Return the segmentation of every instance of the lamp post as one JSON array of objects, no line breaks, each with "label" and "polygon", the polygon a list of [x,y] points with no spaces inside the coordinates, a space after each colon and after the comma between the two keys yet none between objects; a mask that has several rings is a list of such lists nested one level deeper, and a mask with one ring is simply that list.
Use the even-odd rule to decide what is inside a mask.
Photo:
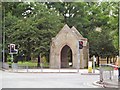
[{"label": "lamp post", "polygon": [[3,58],[3,64],[5,61],[5,6],[3,9],[3,51],[2,49],[3,55],[2,53],[3,57],[2,60]]}]

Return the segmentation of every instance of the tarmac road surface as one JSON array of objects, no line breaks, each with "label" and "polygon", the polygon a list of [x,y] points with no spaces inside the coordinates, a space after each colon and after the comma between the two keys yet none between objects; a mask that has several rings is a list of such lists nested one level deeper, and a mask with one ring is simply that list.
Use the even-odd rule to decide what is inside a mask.
[{"label": "tarmac road surface", "polygon": [[100,88],[100,87],[93,85],[93,81],[94,82],[99,80],[99,75],[81,75],[81,73],[18,73],[6,72],[2,72],[2,78],[0,76],[0,81],[2,80],[2,88]]}]

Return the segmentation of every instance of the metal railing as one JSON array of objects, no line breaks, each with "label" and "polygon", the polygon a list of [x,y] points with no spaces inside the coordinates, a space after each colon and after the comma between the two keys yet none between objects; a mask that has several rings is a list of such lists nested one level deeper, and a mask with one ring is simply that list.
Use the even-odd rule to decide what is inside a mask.
[{"label": "metal railing", "polygon": [[39,73],[37,72],[50,73],[59,73],[57,72],[62,73],[68,73],[66,72],[73,73],[77,73],[77,69],[73,68],[74,69],[69,68],[71,69],[65,68],[61,69],[63,68],[58,68],[52,69],[54,68],[49,68],[49,67],[42,64],[40,64],[40,67],[34,66],[24,65],[20,65],[16,63],[11,63],[13,64],[9,67],[11,67],[9,70],[13,72],[31,72],[29,73],[33,72],[37,73],[35,72]]},{"label": "metal railing", "polygon": [[100,82],[103,83],[110,84],[108,85],[113,85],[117,87],[119,86],[118,75],[118,69],[117,70],[114,68],[118,68],[119,67],[118,66],[110,64],[103,64],[105,65],[100,65]]},{"label": "metal railing", "polygon": [[42,63],[40,66],[41,67],[35,66],[37,65],[33,66],[25,65],[20,65],[16,63],[12,63],[11,68],[12,71],[15,72],[19,72],[17,71],[24,72],[30,72],[30,69],[40,69],[42,73],[43,69],[43,68],[47,68],[48,67],[43,67]]}]

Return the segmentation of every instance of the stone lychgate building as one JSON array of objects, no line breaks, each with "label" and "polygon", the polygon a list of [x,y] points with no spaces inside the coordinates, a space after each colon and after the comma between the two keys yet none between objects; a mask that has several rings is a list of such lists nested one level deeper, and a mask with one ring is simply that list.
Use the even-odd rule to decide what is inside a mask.
[{"label": "stone lychgate building", "polygon": [[[88,49],[87,38],[85,38],[79,33],[75,27],[69,28],[68,24],[67,26],[66,24],[62,29],[56,36],[57,37],[52,38],[52,41],[50,51],[50,68],[69,68],[69,67],[73,68],[77,68],[78,66],[79,65],[80,65],[79,67],[82,68],[87,67],[88,63],[88,58],[89,52],[88,54],[89,50]],[[84,44],[83,49],[80,50],[80,54],[79,54],[78,41],[80,40],[84,41]]]}]

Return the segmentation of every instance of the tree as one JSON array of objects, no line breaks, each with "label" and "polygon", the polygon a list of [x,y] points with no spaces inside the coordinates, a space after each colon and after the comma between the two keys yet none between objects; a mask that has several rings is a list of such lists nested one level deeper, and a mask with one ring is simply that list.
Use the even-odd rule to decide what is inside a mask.
[{"label": "tree", "polygon": [[[111,55],[113,56],[118,54],[118,4],[115,2],[64,2],[53,2],[41,3],[37,2],[33,3],[27,2],[29,3],[23,2],[25,3],[3,3],[4,8],[9,8],[11,9],[6,9],[5,16],[6,20],[5,24],[6,32],[6,44],[13,43],[19,44],[20,46],[19,50],[19,54],[25,53],[26,57],[31,57],[32,53],[34,57],[40,53],[43,55],[47,56],[47,60],[48,59],[50,47],[51,38],[55,36],[63,25],[64,24],[68,24],[70,27],[75,26],[84,37],[88,38],[90,45],[90,53],[91,57],[92,55],[97,53],[98,56],[104,56]],[[103,39],[105,42],[100,43]],[[106,48],[111,48],[111,50],[110,50]],[[10,39],[10,41],[7,40]]]},{"label": "tree", "polygon": [[[34,57],[35,56],[39,55],[39,53],[48,57],[50,46],[51,39],[60,29],[63,25],[61,22],[62,18],[62,16],[56,12],[57,11],[47,9],[46,7],[47,6],[42,3],[28,3],[28,5],[27,6],[25,2],[26,7],[31,6],[30,8],[32,8],[30,12],[32,13],[24,14],[21,16],[22,14],[23,13],[28,12],[25,7],[24,7],[23,12],[21,10],[21,13],[19,17],[18,16],[13,14],[13,15],[9,12],[7,12],[6,16],[7,20],[5,24],[6,24],[6,44],[13,43],[14,43],[20,46],[19,50],[19,54],[23,54],[24,53],[26,57],[26,60],[31,60],[31,54],[33,53]],[[17,7],[19,7],[21,4],[20,2]],[[12,22],[12,21],[17,21],[13,23]],[[24,6],[24,4],[23,2],[22,5]],[[7,25],[8,24],[10,25]],[[8,40],[9,39],[11,40]]]},{"label": "tree", "polygon": [[[88,38],[89,42],[90,50],[90,56],[94,55],[94,54],[98,56],[106,57],[110,56],[114,56],[118,54],[118,3],[114,2],[76,2],[78,3],[65,2],[59,3],[60,2],[56,3],[46,3],[49,8],[52,8],[58,11],[64,16],[64,23],[66,23],[70,26],[75,26],[84,37]],[[100,31],[97,31],[98,30]]]}]

